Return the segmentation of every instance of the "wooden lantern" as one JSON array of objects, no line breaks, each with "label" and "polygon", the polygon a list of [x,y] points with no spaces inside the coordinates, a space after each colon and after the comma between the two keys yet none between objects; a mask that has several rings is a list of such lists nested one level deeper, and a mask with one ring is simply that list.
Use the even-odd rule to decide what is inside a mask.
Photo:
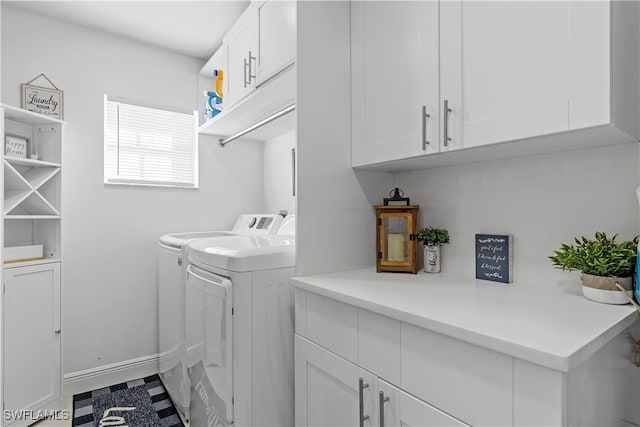
[{"label": "wooden lantern", "polygon": [[[384,200],[384,205],[378,205],[374,206],[376,213],[376,232],[377,272],[407,272],[416,274],[418,270],[417,259],[417,242],[416,237],[418,205],[409,205],[409,198],[401,197],[401,190],[397,189],[392,190],[393,197]],[[398,202],[407,204],[389,204]]]}]

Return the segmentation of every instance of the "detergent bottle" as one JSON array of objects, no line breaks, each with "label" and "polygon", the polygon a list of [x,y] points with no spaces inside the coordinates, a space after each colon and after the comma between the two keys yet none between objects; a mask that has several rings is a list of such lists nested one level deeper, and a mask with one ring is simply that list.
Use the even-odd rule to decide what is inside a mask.
[{"label": "detergent bottle", "polygon": [[214,70],[213,74],[215,78],[215,91],[204,90],[204,96],[207,97],[206,110],[206,115],[207,119],[214,117],[222,111],[222,101],[223,95],[222,91],[223,75],[223,70]]}]

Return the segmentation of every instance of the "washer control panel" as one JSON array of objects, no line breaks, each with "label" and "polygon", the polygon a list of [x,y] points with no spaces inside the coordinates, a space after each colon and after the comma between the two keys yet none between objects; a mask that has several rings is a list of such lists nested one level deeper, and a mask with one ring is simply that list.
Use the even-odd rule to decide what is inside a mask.
[{"label": "washer control panel", "polygon": [[282,215],[276,214],[241,214],[233,227],[232,231],[237,233],[254,235],[267,234],[276,234],[283,219]]}]

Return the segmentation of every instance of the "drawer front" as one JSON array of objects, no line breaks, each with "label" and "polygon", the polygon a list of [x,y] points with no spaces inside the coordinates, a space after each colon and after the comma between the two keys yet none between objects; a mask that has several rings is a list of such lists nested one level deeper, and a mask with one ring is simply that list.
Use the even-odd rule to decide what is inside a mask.
[{"label": "drawer front", "polygon": [[358,308],[312,293],[307,291],[306,302],[306,332],[302,335],[319,345],[356,364],[358,360],[358,336]]},{"label": "drawer front", "polygon": [[513,359],[508,356],[417,327],[403,323],[401,327],[401,388],[421,399],[471,425],[513,425]]},{"label": "drawer front", "polygon": [[365,369],[390,382],[398,385],[400,381],[400,322],[396,320],[366,310],[358,309],[358,318],[359,327],[358,332],[358,364]]}]

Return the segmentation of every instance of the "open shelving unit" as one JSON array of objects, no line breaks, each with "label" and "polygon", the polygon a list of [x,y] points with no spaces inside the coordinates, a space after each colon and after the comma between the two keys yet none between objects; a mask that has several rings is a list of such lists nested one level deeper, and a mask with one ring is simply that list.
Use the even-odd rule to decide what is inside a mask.
[{"label": "open shelving unit", "polygon": [[[19,137],[28,140],[26,157],[12,157],[3,150],[1,166],[4,179],[2,203],[3,227],[3,247],[43,245],[43,262],[61,258],[61,146],[64,121],[4,104],[0,104],[4,115],[3,125],[3,135]],[[7,260],[3,258],[5,265]]]}]

